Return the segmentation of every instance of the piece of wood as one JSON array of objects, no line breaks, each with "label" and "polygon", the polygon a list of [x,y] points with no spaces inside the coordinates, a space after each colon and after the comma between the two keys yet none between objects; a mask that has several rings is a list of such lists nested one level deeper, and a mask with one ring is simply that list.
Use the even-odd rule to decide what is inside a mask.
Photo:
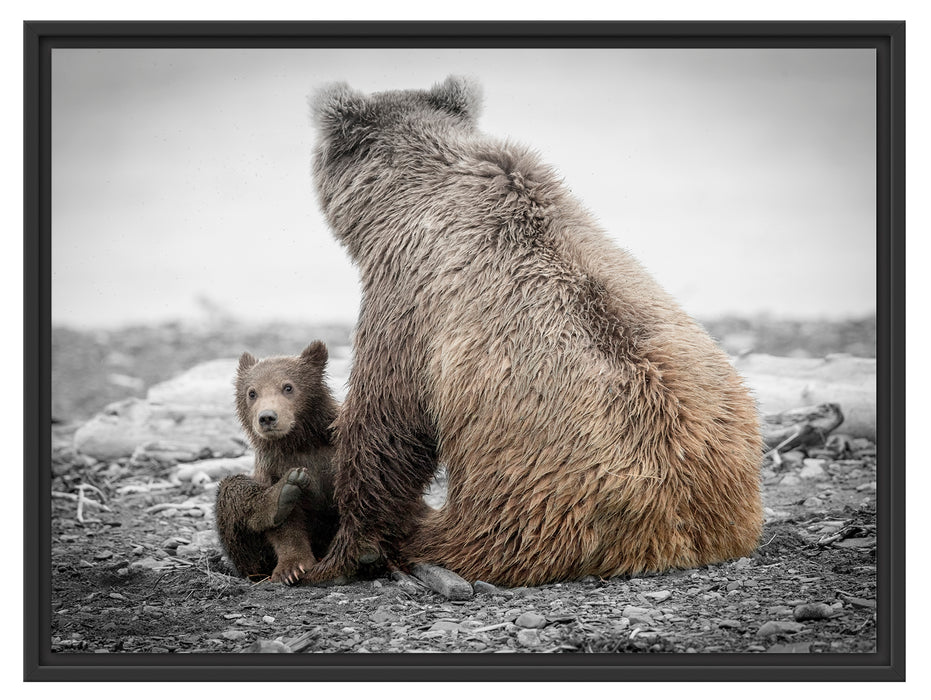
[{"label": "piece of wood", "polygon": [[797,408],[762,417],[762,431],[765,444],[767,448],[781,452],[786,452],[797,448],[824,445],[830,433],[844,422],[844,416],[838,404],[830,403],[817,406]]},{"label": "piece of wood", "polygon": [[762,415],[771,415],[802,406],[838,404],[845,420],[834,430],[838,433],[876,440],[876,393],[877,379],[875,359],[854,357],[849,355],[830,355],[825,358],[790,358],[759,354],[748,354],[735,359],[734,364],[755,396]]}]

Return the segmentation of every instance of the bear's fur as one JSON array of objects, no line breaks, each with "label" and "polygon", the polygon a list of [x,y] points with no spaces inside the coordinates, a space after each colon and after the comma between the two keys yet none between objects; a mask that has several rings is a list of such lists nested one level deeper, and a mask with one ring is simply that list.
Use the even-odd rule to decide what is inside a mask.
[{"label": "bear's fur", "polygon": [[[758,543],[762,522],[759,476],[761,441],[756,405],[724,353],[628,253],[614,246],[551,170],[532,151],[488,138],[475,128],[480,94],[469,81],[452,77],[429,90],[394,91],[366,96],[341,83],[324,89],[311,102],[319,134],[313,169],[320,202],[335,235],[360,269],[362,294],[348,394],[336,420],[336,497],[342,520],[330,554],[305,577],[314,582],[352,571],[363,549],[377,546],[390,560],[433,562],[471,578],[512,586],[691,567],[750,554]],[[444,508],[425,513],[418,501],[439,462],[447,466],[449,490]]]},{"label": "bear's fur", "polygon": [[235,381],[236,407],[242,426],[255,451],[255,468],[253,476],[237,475],[225,478],[219,485],[216,508],[216,524],[221,543],[239,574],[254,579],[269,577],[274,582],[297,583],[301,574],[325,554],[338,525],[338,515],[333,498],[334,471],[331,425],[337,414],[337,404],[325,383],[324,375],[328,354],[324,343],[315,340],[299,356],[267,358],[260,361],[247,352],[241,356]]}]

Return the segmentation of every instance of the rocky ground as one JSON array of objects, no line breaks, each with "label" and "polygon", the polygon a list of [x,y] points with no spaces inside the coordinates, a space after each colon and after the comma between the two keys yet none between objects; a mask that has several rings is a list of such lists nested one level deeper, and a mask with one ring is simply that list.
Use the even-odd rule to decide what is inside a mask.
[{"label": "rocky ground", "polygon": [[760,548],[752,557],[701,568],[642,577],[570,582],[530,588],[502,589],[477,582],[471,599],[453,602],[410,580],[375,579],[336,587],[290,587],[235,578],[220,553],[211,522],[216,481],[204,476],[179,478],[179,465],[159,459],[95,459],[74,450],[74,430],[107,401],[144,393],[146,388],[204,359],[235,356],[246,348],[260,355],[298,351],[313,336],[335,344],[349,337],[341,329],[259,329],[250,336],[230,325],[198,334],[178,326],[92,335],[57,329],[53,356],[52,603],[51,649],[57,653],[386,652],[582,653],[655,652],[843,653],[876,651],[876,448],[870,441],[835,435],[828,443],[765,461],[763,483],[767,520]]}]

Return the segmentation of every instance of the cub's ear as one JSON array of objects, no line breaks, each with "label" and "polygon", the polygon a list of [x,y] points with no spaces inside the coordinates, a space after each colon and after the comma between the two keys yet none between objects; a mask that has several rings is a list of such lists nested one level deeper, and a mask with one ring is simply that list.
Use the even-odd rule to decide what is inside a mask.
[{"label": "cub's ear", "polygon": [[436,85],[427,93],[427,100],[436,108],[464,118],[468,121],[474,123],[477,119],[481,110],[482,94],[481,86],[473,79],[461,76],[449,76],[443,82]]},{"label": "cub's ear", "polygon": [[350,150],[361,142],[372,121],[371,109],[364,95],[354,90],[346,82],[338,82],[323,86],[310,96],[309,101],[313,121],[322,137],[336,146],[342,146],[341,150]]},{"label": "cub's ear", "polygon": [[317,340],[309,344],[301,353],[301,358],[305,361],[322,367],[328,361],[328,351],[325,344],[321,341]]},{"label": "cub's ear", "polygon": [[238,370],[239,374],[242,374],[247,371],[256,364],[258,361],[253,355],[248,352],[244,352],[239,359]]}]

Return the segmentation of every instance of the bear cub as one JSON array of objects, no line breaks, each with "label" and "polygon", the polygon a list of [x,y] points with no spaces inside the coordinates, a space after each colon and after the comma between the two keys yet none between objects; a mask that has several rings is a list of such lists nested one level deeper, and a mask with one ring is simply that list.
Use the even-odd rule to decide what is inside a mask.
[{"label": "bear cub", "polygon": [[299,356],[258,359],[246,351],[240,358],[235,384],[237,412],[244,430],[255,451],[255,469],[252,476],[236,475],[225,478],[219,485],[216,506],[216,524],[220,540],[230,560],[241,576],[256,580],[270,578],[271,582],[298,583],[302,574],[324,556],[339,525],[339,516],[333,499],[334,481],[332,425],[339,407],[325,383],[324,374],[328,356],[326,346],[318,340],[308,345]]}]

